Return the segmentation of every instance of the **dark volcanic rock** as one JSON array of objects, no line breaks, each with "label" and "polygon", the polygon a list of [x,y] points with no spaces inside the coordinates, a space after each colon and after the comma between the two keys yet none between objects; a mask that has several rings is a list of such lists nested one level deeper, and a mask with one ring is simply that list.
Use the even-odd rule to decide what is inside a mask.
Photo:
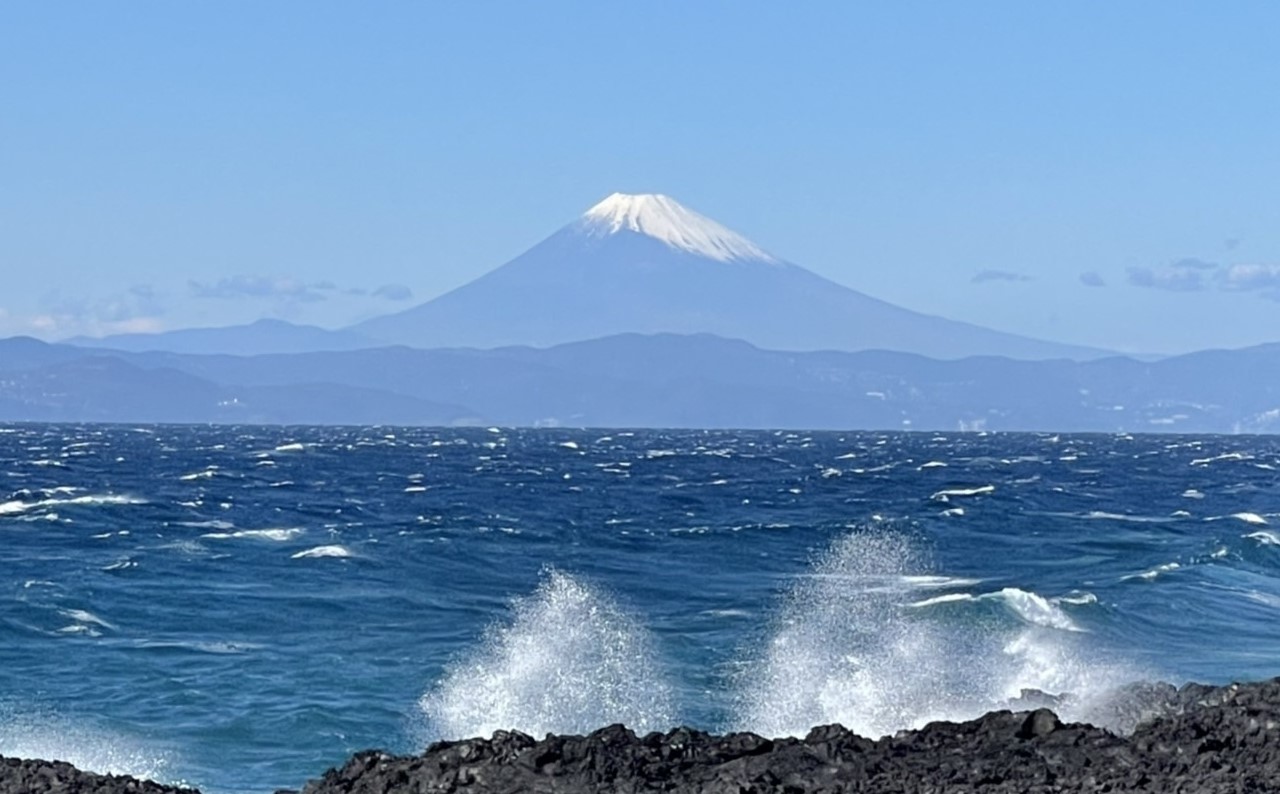
[{"label": "dark volcanic rock", "polygon": [[[1115,706],[1118,716],[1139,725],[1128,738],[1085,724],[1063,724],[1050,709],[994,712],[965,723],[940,722],[873,742],[834,725],[815,728],[803,739],[767,739],[750,734],[711,735],[686,728],[640,737],[618,724],[584,736],[550,736],[540,741],[516,732],[498,732],[490,739],[435,743],[419,757],[396,757],[377,752],[365,752],[303,788],[303,794],[335,794],[565,792],[691,792],[735,794],[774,792],[895,792],[920,794],[948,792],[1280,792],[1280,679],[1262,683],[1224,687],[1136,687],[1120,696]],[[1024,700],[1058,701],[1042,693],[1024,693]]]},{"label": "dark volcanic rock", "polygon": [[0,756],[0,794],[200,794],[197,790],[163,785],[126,776],[102,775],[81,771],[67,763],[17,759]]},{"label": "dark volcanic rock", "polygon": [[[496,732],[492,738],[435,743],[420,756],[398,757],[375,751],[364,752],[304,787],[303,794],[414,794],[548,792],[572,794],[663,792],[746,794],[817,792],[877,792],[903,794],[941,794],[945,792],[1196,792],[1280,792],[1280,680],[1222,687],[1136,687],[1121,695],[1117,709],[1127,720],[1147,717],[1127,738],[1084,724],[1063,724],[1051,709],[994,712],[963,723],[939,722],[872,742],[837,725],[816,727],[804,738],[769,739],[747,733],[717,736],[686,728],[639,737],[619,724],[584,736],[548,736],[541,741],[517,732]],[[96,794],[176,794],[189,791],[125,778],[84,774],[65,764],[0,758],[0,794],[23,792],[81,792]],[[1022,700],[1044,700],[1044,693],[1024,693]]]}]

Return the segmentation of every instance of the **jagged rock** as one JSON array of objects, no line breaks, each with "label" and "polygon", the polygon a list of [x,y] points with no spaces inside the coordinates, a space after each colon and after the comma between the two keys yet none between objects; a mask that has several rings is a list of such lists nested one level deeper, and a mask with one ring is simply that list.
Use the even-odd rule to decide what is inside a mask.
[{"label": "jagged rock", "polygon": [[[1063,724],[1051,709],[994,712],[962,723],[939,722],[874,741],[835,725],[814,727],[804,738],[767,739],[747,732],[718,736],[685,727],[639,737],[622,725],[609,726],[585,736],[548,736],[540,741],[519,732],[498,731],[491,738],[435,743],[419,756],[397,757],[376,750],[359,753],[343,765],[306,784],[301,794],[505,794],[517,792],[580,794],[657,792],[719,794],[876,792],[888,794],[1103,792],[1194,792],[1200,794],[1280,791],[1280,678],[1256,684],[1136,688],[1120,707],[1140,722],[1129,737],[1085,724]],[[65,764],[0,758],[0,792],[84,792],[88,794],[176,794],[188,791],[124,778],[84,774]]]},{"label": "jagged rock", "polygon": [[126,776],[102,775],[81,771],[66,762],[19,759],[0,756],[0,794],[200,794],[197,790],[163,785]]},{"label": "jagged rock", "polygon": [[488,740],[436,743],[420,757],[383,759],[373,770],[359,757],[304,787],[303,794],[340,794],[551,792],[582,794],[601,792],[700,792],[710,794],[782,792],[912,792],[1194,792],[1280,791],[1280,680],[1226,687],[1147,685],[1132,687],[1118,696],[1109,715],[1137,727],[1128,738],[1085,724],[1065,724],[1044,704],[1061,704],[1060,698],[1030,690],[1017,699],[1036,710],[994,712],[964,723],[940,722],[873,742],[837,726],[814,727],[804,739],[770,739],[748,734],[713,735],[686,728],[640,737],[618,724],[585,736],[549,736],[539,742],[521,734],[501,733]]}]

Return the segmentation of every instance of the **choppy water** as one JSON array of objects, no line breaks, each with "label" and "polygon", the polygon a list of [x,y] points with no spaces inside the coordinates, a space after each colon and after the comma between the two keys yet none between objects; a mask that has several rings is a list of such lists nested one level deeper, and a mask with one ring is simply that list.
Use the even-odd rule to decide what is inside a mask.
[{"label": "choppy water", "polygon": [[64,758],[87,768],[189,782],[212,792],[259,791],[296,784],[368,746],[410,751],[430,740],[514,727],[530,732],[587,730],[619,719],[643,730],[678,723],[780,734],[835,720],[870,734],[988,711],[1025,687],[1076,692],[1082,717],[1119,683],[1140,678],[1218,682],[1280,674],[1280,440],[1272,438],[830,433],[15,426],[0,431],[0,754]]}]

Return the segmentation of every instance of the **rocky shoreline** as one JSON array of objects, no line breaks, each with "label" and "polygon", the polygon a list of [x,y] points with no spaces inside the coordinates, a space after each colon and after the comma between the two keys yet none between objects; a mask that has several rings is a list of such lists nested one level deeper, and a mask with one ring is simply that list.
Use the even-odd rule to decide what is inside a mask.
[{"label": "rocky shoreline", "polygon": [[[1280,792],[1280,680],[1216,687],[1145,687],[1135,729],[1125,737],[1087,724],[1063,724],[1049,708],[996,712],[962,723],[940,722],[873,741],[836,726],[815,727],[804,739],[769,739],[746,733],[717,736],[686,728],[640,737],[618,724],[584,736],[549,736],[539,741],[517,732],[499,732],[491,738],[435,743],[419,756],[392,756],[379,751],[363,752],[300,789],[301,794],[352,794],[546,792],[703,792],[707,794],[758,792],[1117,792]],[[74,794],[190,794],[193,790],[79,771],[64,763],[0,758],[0,794],[51,792]]]}]

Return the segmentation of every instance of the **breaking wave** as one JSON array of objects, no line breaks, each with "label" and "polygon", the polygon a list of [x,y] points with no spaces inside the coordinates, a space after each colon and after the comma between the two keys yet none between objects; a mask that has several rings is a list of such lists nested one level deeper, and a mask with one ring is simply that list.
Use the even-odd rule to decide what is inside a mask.
[{"label": "breaking wave", "polygon": [[497,729],[516,730],[538,736],[548,733],[584,733],[614,722],[623,722],[639,733],[670,728],[674,721],[673,695],[662,674],[655,647],[648,632],[605,594],[567,574],[551,571],[534,594],[515,603],[512,623],[491,629],[478,651],[451,668],[440,685],[419,700],[432,736],[448,738],[487,736]]},{"label": "breaking wave", "polygon": [[[871,738],[941,720],[965,720],[995,709],[1015,707],[1030,689],[1051,696],[1069,694],[1055,706],[1063,717],[1108,725],[1110,700],[1128,683],[1144,679],[1135,669],[1110,661],[1088,644],[1089,635],[1067,609],[1088,609],[1098,601],[1090,594],[1071,593],[1054,599],[1012,587],[985,593],[943,592],[979,584],[979,580],[932,575],[916,546],[905,536],[887,532],[855,534],[838,540],[787,593],[759,653],[749,658],[732,682],[730,728],[770,736],[803,735],[816,725],[839,723]],[[440,684],[419,700],[433,738],[460,738],[513,729],[538,736],[548,733],[582,733],[620,721],[639,733],[672,728],[676,705],[650,634],[604,594],[566,574],[552,571],[534,594],[515,603],[513,621],[490,631],[476,652],[450,669]]]},{"label": "breaking wave", "polygon": [[[907,537],[890,533],[863,533],[841,538],[815,563],[813,576],[803,578],[786,596],[762,651],[748,663],[740,678],[733,727],[769,736],[802,735],[815,725],[838,723],[872,738],[939,720],[962,720],[1008,706],[1028,688],[1050,693],[1073,693],[1073,700],[1061,709],[1068,718],[1095,712],[1119,686],[1139,677],[1123,666],[1106,663],[1085,645],[1085,634],[1058,602],[1013,587],[987,594],[949,593],[921,599],[917,590],[928,565]],[[980,608],[975,614],[957,613],[956,609]]]}]

